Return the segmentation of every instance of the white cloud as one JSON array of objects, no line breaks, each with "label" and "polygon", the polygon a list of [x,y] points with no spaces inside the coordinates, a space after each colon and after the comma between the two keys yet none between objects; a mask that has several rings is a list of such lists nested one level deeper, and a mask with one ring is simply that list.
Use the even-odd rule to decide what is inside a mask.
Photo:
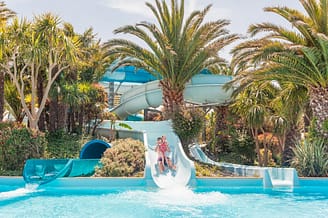
[{"label": "white cloud", "polygon": [[210,4],[212,4],[212,6],[206,17],[206,20],[214,21],[218,19],[230,19],[232,15],[232,13],[231,9],[226,8],[218,7],[219,5],[218,4],[214,4],[210,2],[204,4],[199,1],[195,0],[191,0],[191,2],[193,6],[192,10],[189,11],[189,13],[194,10],[202,10]]},{"label": "white cloud", "polygon": [[136,0],[103,0],[103,4],[108,7],[110,8],[119,10],[125,12],[138,15],[141,15],[145,17],[152,17],[152,14],[150,10],[146,5],[146,1]]},{"label": "white cloud", "polygon": [[[153,18],[152,12],[150,10],[145,4],[146,2],[150,2],[152,4],[155,2],[151,0],[102,0],[102,3],[107,7],[129,13],[137,15],[141,15],[145,17],[152,18]],[[231,16],[231,11],[227,9],[223,8],[218,8],[213,5],[211,9],[208,14],[207,19],[211,20],[215,20],[219,17],[220,18],[230,18]],[[202,1],[196,0],[188,0],[186,1],[185,2],[185,15],[188,16],[192,11],[197,10],[201,10],[205,8],[208,4]],[[170,1],[167,1],[168,4],[170,4]]]},{"label": "white cloud", "polygon": [[[154,17],[150,9],[146,6],[145,2],[149,2],[153,5],[155,1],[151,0],[102,0],[102,4],[109,8],[119,10],[125,13],[141,16],[145,18],[153,20]],[[213,21],[219,19],[231,19],[232,13],[230,9],[218,7],[213,4],[210,10],[205,19],[207,21]],[[197,10],[203,10],[206,6],[212,3],[206,0],[205,1],[193,0],[185,0],[185,19],[189,16],[192,11]],[[170,5],[170,0],[166,2]]]}]

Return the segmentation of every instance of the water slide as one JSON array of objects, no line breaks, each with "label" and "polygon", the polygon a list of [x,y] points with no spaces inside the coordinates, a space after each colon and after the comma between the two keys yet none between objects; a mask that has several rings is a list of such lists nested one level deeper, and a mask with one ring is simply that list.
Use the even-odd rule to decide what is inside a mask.
[{"label": "water slide", "polygon": [[[175,186],[191,186],[195,185],[195,170],[193,162],[187,158],[183,150],[180,140],[174,132],[170,121],[117,121],[122,122],[132,127],[132,130],[122,129],[118,124],[116,129],[118,132],[119,138],[133,138],[143,140],[146,149],[145,158],[146,158],[145,175],[145,180],[154,183],[161,188],[165,188]],[[162,135],[166,136],[172,155],[171,159],[173,163],[178,168],[175,170],[166,169],[165,173],[160,174],[157,167],[157,152],[155,152],[155,148],[157,137],[161,137]],[[103,136],[107,136],[109,132],[110,121],[104,121],[97,129],[97,134]]]},{"label": "water slide", "polygon": [[41,159],[29,159],[25,164],[23,172],[23,177],[26,183],[31,184],[36,184],[40,185],[48,183],[56,179],[56,178],[64,176],[71,170],[72,166],[72,160],[70,159],[45,160]]},{"label": "water slide", "polygon": [[[186,102],[194,103],[201,105],[215,105],[226,104],[230,99],[231,94],[232,90],[228,91],[223,90],[223,85],[232,79],[232,77],[228,76],[208,74],[198,74],[191,79],[186,85],[184,93],[184,97]],[[162,104],[162,91],[159,85],[159,80],[143,84],[133,88],[126,92],[122,95],[120,100],[120,104],[112,109],[111,111],[116,113],[121,119],[123,119],[130,115],[134,114],[141,110],[151,107],[156,108]]]},{"label": "water slide", "polygon": [[[131,126],[134,130],[146,132],[145,136],[144,143],[147,148],[146,157],[146,173],[145,177],[151,177],[157,186],[162,188],[179,185],[192,185],[195,181],[195,171],[193,162],[187,158],[184,152],[180,141],[176,134],[175,134],[169,121],[153,122],[137,122],[125,121],[123,122]],[[223,85],[232,79],[230,76],[215,75],[209,74],[200,74],[193,77],[186,85],[184,93],[185,101],[192,103],[203,105],[218,105],[227,103],[230,99],[231,91],[223,91]],[[111,110],[114,112],[122,119],[139,111],[151,107],[156,108],[162,104],[162,91],[159,85],[159,81],[153,81],[133,88],[123,94],[120,100],[121,103]],[[157,138],[163,135],[166,135],[169,145],[173,155],[172,159],[177,168],[177,171],[169,171],[163,174],[159,174],[157,167],[157,154],[154,150]],[[98,129],[98,135],[102,130],[105,135],[106,133],[106,125],[107,129],[111,124],[104,122]]]},{"label": "water slide", "polygon": [[263,178],[263,183],[265,187],[293,187],[299,184],[297,172],[294,168],[284,168],[268,167],[250,166],[246,165],[236,164],[221,162],[217,162],[212,160],[205,154],[201,148],[201,146],[197,144],[194,144],[189,147],[191,155],[197,160],[201,162],[213,165],[218,166],[231,173],[236,176],[253,177],[259,177]]},{"label": "water slide", "polygon": [[27,184],[32,184],[43,185],[48,183],[58,178],[64,177],[92,176],[94,172],[95,166],[99,165],[99,159],[28,159],[25,164],[23,172],[23,178]]}]

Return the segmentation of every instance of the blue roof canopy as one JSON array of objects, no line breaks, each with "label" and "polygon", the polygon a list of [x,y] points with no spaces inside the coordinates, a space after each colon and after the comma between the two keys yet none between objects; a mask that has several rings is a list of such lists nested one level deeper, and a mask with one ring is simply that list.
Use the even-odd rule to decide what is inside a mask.
[{"label": "blue roof canopy", "polygon": [[160,79],[158,78],[157,78],[144,69],[138,69],[133,66],[124,66],[119,68],[113,72],[109,69],[106,71],[104,75],[100,81],[103,82],[125,82],[140,83],[144,83]]},{"label": "blue roof canopy", "polygon": [[[100,82],[122,82],[141,83],[145,83],[156,80],[160,79],[160,75],[157,77],[151,74],[147,71],[143,69],[137,69],[136,67],[132,66],[122,66],[124,67],[120,67],[113,72],[112,72],[110,68],[106,70],[106,71]],[[200,72],[202,74],[211,74],[210,70],[205,69]]]}]

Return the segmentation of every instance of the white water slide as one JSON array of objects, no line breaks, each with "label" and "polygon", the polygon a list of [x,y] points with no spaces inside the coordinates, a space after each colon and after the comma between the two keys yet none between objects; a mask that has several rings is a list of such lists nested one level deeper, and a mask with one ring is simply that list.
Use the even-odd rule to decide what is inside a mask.
[{"label": "white water slide", "polygon": [[[187,83],[184,93],[184,98],[186,102],[194,103],[201,105],[215,105],[226,104],[230,99],[231,91],[225,91],[222,86],[233,78],[230,76],[217,75],[207,74],[199,74],[194,76],[189,83]],[[125,119],[128,115],[132,115],[142,110],[151,107],[156,108],[162,104],[162,91],[159,85],[159,80],[150,82],[133,88],[126,92],[121,96],[120,104],[112,109],[111,111],[115,112],[121,119]]]},{"label": "white water slide", "polygon": [[[146,149],[145,156],[146,161],[145,172],[145,179],[147,183],[151,184],[155,183],[159,188],[166,188],[174,186],[191,186],[195,185],[195,170],[193,162],[185,155],[180,140],[174,132],[170,121],[118,121],[116,124],[116,131],[120,138],[131,138],[138,139],[143,141]],[[172,155],[171,159],[177,168],[175,171],[167,169],[165,173],[160,174],[156,166],[158,156],[155,148],[157,137],[161,137],[162,135],[166,136]],[[97,129],[97,135],[108,137],[109,131],[110,121],[103,121]],[[117,124],[121,122],[132,127],[132,130],[128,130],[123,128]]]},{"label": "white water slide", "polygon": [[[175,134],[169,121],[152,122],[146,121],[139,122],[127,121],[123,121],[132,127],[134,131],[141,131],[145,133],[144,142],[147,149],[146,156],[146,179],[152,178],[156,185],[162,188],[179,185],[181,186],[194,185],[195,181],[195,170],[193,162],[185,155],[180,141],[176,134]],[[203,105],[219,105],[226,104],[230,99],[231,91],[226,91],[222,88],[224,84],[231,80],[231,76],[201,74],[193,77],[187,85],[184,93],[184,97],[187,102]],[[134,114],[143,109],[151,107],[155,108],[161,105],[162,101],[162,93],[158,81],[154,81],[136,87],[131,89],[122,95],[120,105],[112,109],[120,118],[124,118],[131,114]],[[156,168],[157,160],[157,154],[154,150],[156,139],[162,135],[166,135],[170,148],[173,154],[172,159],[178,170],[174,171],[169,171],[164,174],[159,174]],[[105,129],[110,125],[109,124],[103,123],[98,129],[98,133]]]}]

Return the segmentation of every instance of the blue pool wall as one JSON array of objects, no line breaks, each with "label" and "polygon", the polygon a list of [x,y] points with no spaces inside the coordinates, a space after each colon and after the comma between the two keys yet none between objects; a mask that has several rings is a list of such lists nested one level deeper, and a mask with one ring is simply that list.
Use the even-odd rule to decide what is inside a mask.
[{"label": "blue pool wall", "polygon": [[[156,184],[148,184],[146,179],[141,177],[136,178],[110,177],[93,178],[83,177],[59,178],[52,182],[41,186],[44,188],[64,189],[71,188],[87,188],[100,189],[126,187],[142,187],[157,188]],[[255,187],[263,189],[263,178],[236,178],[230,177],[228,178],[196,178],[196,187],[237,187]],[[295,187],[328,187],[328,178],[299,178],[299,186]],[[0,186],[11,186],[17,188],[25,187],[25,183],[23,177],[0,177]]]}]

